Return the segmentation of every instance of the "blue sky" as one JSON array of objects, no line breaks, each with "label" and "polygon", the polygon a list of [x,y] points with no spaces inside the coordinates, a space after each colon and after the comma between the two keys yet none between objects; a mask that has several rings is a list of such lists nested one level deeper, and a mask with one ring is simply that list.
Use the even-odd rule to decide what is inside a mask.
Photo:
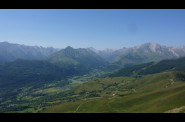
[{"label": "blue sky", "polygon": [[67,46],[71,46],[75,48],[93,47],[98,49],[102,49],[109,48],[118,49],[124,47],[130,47],[148,42],[153,42],[158,43],[162,45],[173,46],[180,46],[185,45],[185,9],[118,9],[9,9],[0,9],[0,42],[7,41],[12,43],[16,43],[28,45],[36,45],[40,46],[49,47],[63,48]]}]

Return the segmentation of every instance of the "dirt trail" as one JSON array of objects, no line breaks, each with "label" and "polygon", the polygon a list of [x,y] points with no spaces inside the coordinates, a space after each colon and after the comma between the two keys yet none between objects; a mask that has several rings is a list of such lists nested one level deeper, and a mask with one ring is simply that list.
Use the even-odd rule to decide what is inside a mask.
[{"label": "dirt trail", "polygon": [[76,108],[77,109],[73,112],[76,113],[83,103],[84,104],[88,102],[88,101],[82,103]]},{"label": "dirt trail", "polygon": [[185,109],[185,106],[183,106],[181,107],[172,109],[165,112],[163,113],[178,113],[182,110]]},{"label": "dirt trail", "polygon": [[172,85],[174,84],[174,80],[172,79],[170,79],[171,86]]},{"label": "dirt trail", "polygon": [[94,101],[92,100],[99,98],[103,98],[101,97],[93,97],[95,98],[90,98],[87,100],[88,99],[84,99],[85,102],[83,102],[78,106],[74,112],[75,114],[77,112],[82,105],[88,102]]}]

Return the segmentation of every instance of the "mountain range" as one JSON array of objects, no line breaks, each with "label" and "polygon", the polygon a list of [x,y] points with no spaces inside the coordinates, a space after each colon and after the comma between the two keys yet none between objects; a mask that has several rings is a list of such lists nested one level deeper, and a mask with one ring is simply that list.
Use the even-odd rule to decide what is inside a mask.
[{"label": "mountain range", "polygon": [[[4,50],[5,51],[9,49],[11,50],[6,53],[11,55],[5,55],[1,53],[5,58],[4,59],[10,59],[11,56],[11,60],[6,60],[7,62],[0,65],[0,88],[16,88],[22,86],[22,85],[27,86],[31,84],[34,85],[32,84],[42,85],[46,83],[54,81],[58,81],[66,79],[68,77],[87,74],[89,72],[94,69],[98,69],[107,64],[107,62],[102,58],[94,52],[88,49],[75,49],[69,46],[64,49],[57,51],[58,50],[53,48],[33,47],[15,44],[3,43],[3,44],[7,46],[7,48],[3,47],[0,51]],[[35,54],[34,56],[28,54]],[[6,61],[4,60],[1,62]]]},{"label": "mountain range", "polygon": [[4,63],[12,61],[15,61],[17,59],[31,59],[29,60],[36,59],[44,59],[55,52],[59,50],[59,49],[54,48],[50,47],[44,48],[46,47],[36,46],[28,46],[19,44],[15,44],[6,42],[0,42],[0,63]]},{"label": "mountain range", "polygon": [[80,66],[80,64],[86,65],[86,67],[90,67],[89,66],[94,64],[94,60],[97,63],[96,61],[100,62],[102,62],[98,65],[110,63],[109,67],[113,66],[117,67],[115,69],[119,67],[125,67],[137,64],[150,62],[153,61],[159,61],[164,59],[168,59],[177,58],[185,56],[185,46],[177,47],[172,47],[164,46],[154,43],[147,43],[129,48],[124,47],[121,49],[112,49],[98,50],[92,47],[88,48],[83,48],[75,49],[69,46],[63,49],[58,49],[50,47],[44,48],[46,47],[36,46],[29,46],[17,44],[14,44],[6,42],[0,42],[0,63],[4,63],[12,61],[15,61],[16,59],[41,60],[46,60],[56,64],[64,67],[73,66]]},{"label": "mountain range", "polygon": [[124,48],[116,50],[110,49],[101,50],[97,50],[90,48],[91,49],[94,51],[99,55],[108,61],[108,62],[118,64],[121,66],[128,66],[130,65],[144,63],[152,61],[159,61],[164,59],[168,59],[177,58],[185,56],[185,46],[177,47],[169,47],[160,45],[156,43],[147,43],[129,48]]},{"label": "mountain range", "polygon": [[185,46],[179,47],[170,47],[164,46],[154,43],[147,43],[137,46],[129,48],[124,48],[116,50],[111,49],[99,50],[92,48],[80,48],[76,49],[69,46],[63,49],[47,48],[36,46],[29,46],[16,44],[12,44],[7,42],[1,42],[0,47],[0,112],[75,112],[73,113],[80,112],[163,112],[180,107],[182,112],[185,112],[184,106],[185,70]]}]

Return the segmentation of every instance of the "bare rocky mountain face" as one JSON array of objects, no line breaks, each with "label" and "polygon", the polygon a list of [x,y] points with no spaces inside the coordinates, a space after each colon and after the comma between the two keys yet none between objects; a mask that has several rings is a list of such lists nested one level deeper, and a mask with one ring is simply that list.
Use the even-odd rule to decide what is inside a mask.
[{"label": "bare rocky mountain face", "polygon": [[[183,57],[185,56],[185,46],[177,47],[173,47],[163,46],[156,43],[147,43],[129,48],[124,48],[116,50],[109,49],[101,50],[96,50],[95,52],[106,60],[110,62],[111,63],[119,64],[123,66],[131,65],[136,64],[144,63],[152,61],[159,61],[165,59],[169,59]],[[91,49],[93,48],[88,48]],[[93,51],[95,50],[94,48]]]},{"label": "bare rocky mountain face", "polygon": [[17,44],[14,44],[6,42],[0,42],[0,63],[3,63],[13,61],[17,59],[44,59],[48,57],[50,55],[54,53],[60,49],[56,49],[51,47],[44,48],[46,47],[36,46],[29,46]]}]

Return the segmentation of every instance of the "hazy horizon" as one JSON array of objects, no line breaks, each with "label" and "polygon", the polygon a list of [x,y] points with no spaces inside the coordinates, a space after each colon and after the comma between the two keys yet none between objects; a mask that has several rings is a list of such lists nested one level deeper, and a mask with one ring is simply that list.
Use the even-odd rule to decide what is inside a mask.
[{"label": "hazy horizon", "polygon": [[64,48],[68,46],[76,48],[82,48],[93,47],[98,50],[109,49],[119,49],[125,47],[131,47],[145,43],[157,43],[161,45],[172,46],[178,47],[184,45],[185,45],[185,22],[185,9],[0,9],[0,41],[6,41],[10,43],[15,43],[28,45],[33,46],[37,45],[38,46],[60,48]]},{"label": "hazy horizon", "polygon": [[[155,42],[146,42],[138,45],[134,45],[129,47],[124,47],[124,46],[121,48],[116,48],[118,49],[113,48],[109,48],[99,49],[95,47],[90,46],[92,47],[78,47],[81,48],[93,48],[97,50],[107,50],[105,49],[118,50],[124,48],[132,48],[137,46],[141,46],[141,45],[149,43],[152,44],[159,44],[160,46],[175,47],[180,47],[185,46],[185,45],[177,46],[170,45],[172,46],[157,43]],[[0,41],[0,43],[6,43],[15,44],[27,46],[34,46],[46,48],[51,48],[60,49],[64,49],[70,46],[71,47],[75,49],[79,49],[75,47],[74,47],[70,45],[69,45],[65,47],[57,48],[52,46],[48,46],[36,45],[30,45],[17,43],[13,43],[6,41]]]}]

